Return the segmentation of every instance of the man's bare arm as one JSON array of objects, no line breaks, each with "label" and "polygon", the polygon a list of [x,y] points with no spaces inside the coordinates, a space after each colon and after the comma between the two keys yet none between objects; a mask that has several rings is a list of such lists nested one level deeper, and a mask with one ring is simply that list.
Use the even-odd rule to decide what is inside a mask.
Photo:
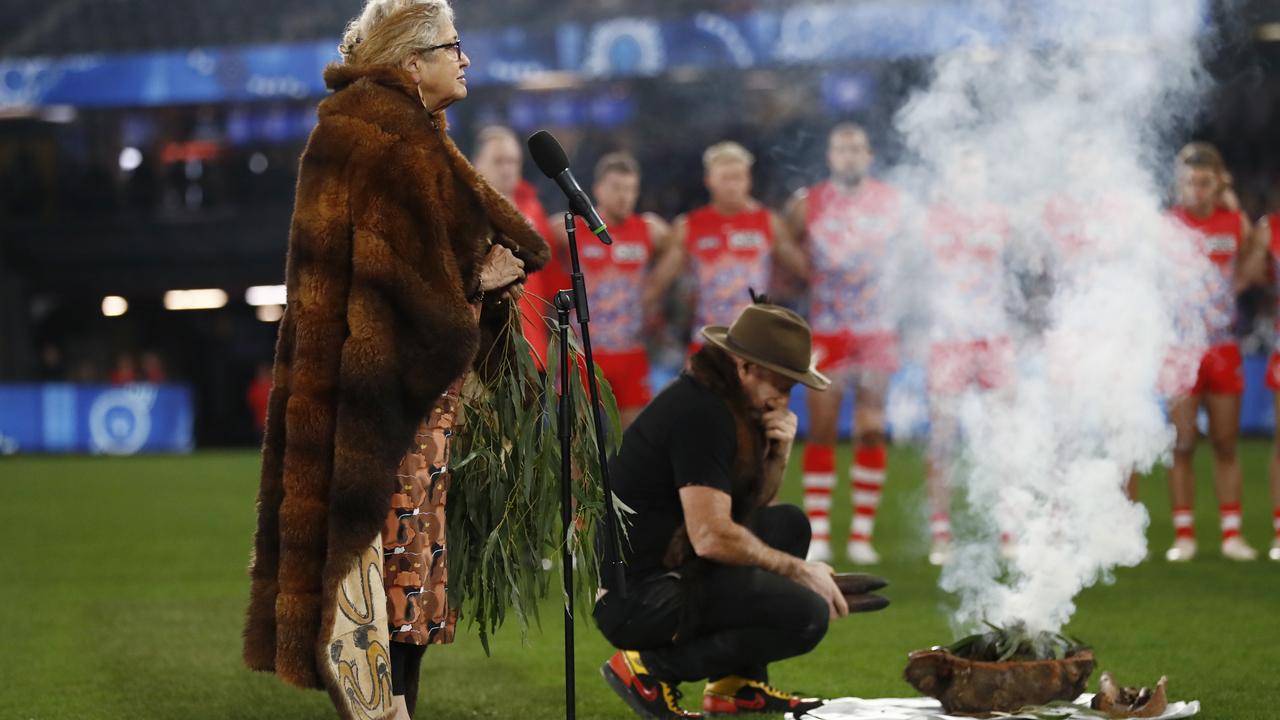
[{"label": "man's bare arm", "polygon": [[734,521],[731,516],[731,496],[721,490],[700,486],[685,486],[679,491],[689,537],[695,553],[702,558],[727,565],[754,566],[788,577],[794,577],[800,573],[803,560],[769,546],[757,538],[750,530]]},{"label": "man's bare arm", "polygon": [[733,521],[731,514],[732,499],[728,494],[718,489],[699,486],[687,486],[678,490],[685,516],[685,526],[695,553],[701,558],[727,565],[758,567],[785,577],[814,591],[826,600],[833,618],[848,615],[848,604],[834,581],[831,568],[825,564],[808,562],[767,545],[745,527]]}]

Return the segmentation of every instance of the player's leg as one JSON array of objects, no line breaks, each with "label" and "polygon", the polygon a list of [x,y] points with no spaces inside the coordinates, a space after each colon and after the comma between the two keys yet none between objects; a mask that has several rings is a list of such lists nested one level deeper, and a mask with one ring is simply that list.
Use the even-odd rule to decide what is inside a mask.
[{"label": "player's leg", "polygon": [[931,537],[928,559],[932,565],[941,566],[950,558],[953,535],[951,526],[952,470],[958,454],[960,432],[957,414],[959,396],[944,396],[932,396],[930,404],[930,427],[927,450],[926,494],[930,516],[929,525]]},{"label": "player's leg", "polygon": [[1209,420],[1210,438],[1214,455],[1214,482],[1219,504],[1223,556],[1229,559],[1244,561],[1257,559],[1257,552],[1245,542],[1241,534],[1242,473],[1237,452],[1238,445],[1241,399],[1244,389],[1242,359],[1238,346],[1233,343],[1214,347],[1206,357],[1205,370],[1207,389],[1205,403]]},{"label": "player's leg", "polygon": [[835,447],[838,441],[838,421],[840,404],[845,394],[842,383],[835,383],[826,391],[807,390],[808,430],[803,458],[802,478],[804,510],[810,521],[812,535],[807,559],[825,562],[832,560],[830,516],[832,496],[836,483]]},{"label": "player's leg", "polygon": [[968,352],[962,343],[937,343],[930,347],[928,365],[928,386],[930,413],[930,426],[927,451],[927,465],[926,486],[929,503],[931,542],[928,558],[932,565],[944,565],[950,555],[952,538],[951,522],[951,475],[960,447],[958,412],[960,397],[968,383],[967,357]]},{"label": "player's leg", "polygon": [[875,522],[887,474],[887,435],[885,427],[885,406],[891,373],[881,370],[868,370],[858,374],[855,384],[854,458],[850,471],[850,478],[853,512],[847,549],[849,560],[856,564],[877,564],[879,557],[872,544]]},{"label": "player's leg", "polygon": [[1172,465],[1169,470],[1169,486],[1175,535],[1174,545],[1166,552],[1166,558],[1171,561],[1190,561],[1196,552],[1193,508],[1195,485],[1192,463],[1197,437],[1196,418],[1200,404],[1200,396],[1195,393],[1173,400],[1169,410],[1170,420],[1175,429],[1175,442]]},{"label": "player's leg", "polygon": [[1241,525],[1242,474],[1237,453],[1241,399],[1239,395],[1214,393],[1206,395],[1205,402],[1209,417],[1209,434],[1214,456],[1213,477],[1219,505],[1222,548],[1223,555],[1229,559],[1246,561],[1255,559],[1258,553],[1245,542],[1240,533]]},{"label": "player's leg", "polygon": [[802,470],[803,502],[804,510],[810,521],[812,533],[808,559],[828,563],[832,560],[830,516],[832,497],[837,478],[835,454],[838,437],[839,410],[849,385],[848,356],[848,340],[845,336],[818,334],[813,337],[813,345],[819,368],[833,379],[832,386],[825,391],[806,390],[808,424]]},{"label": "player's leg", "polygon": [[[1269,478],[1273,508],[1273,520],[1274,538],[1268,556],[1272,561],[1280,561],[1280,420],[1276,425],[1272,453],[1269,465]],[[1280,419],[1280,353],[1273,353],[1268,363],[1266,384],[1273,394],[1273,403],[1276,418]]]}]

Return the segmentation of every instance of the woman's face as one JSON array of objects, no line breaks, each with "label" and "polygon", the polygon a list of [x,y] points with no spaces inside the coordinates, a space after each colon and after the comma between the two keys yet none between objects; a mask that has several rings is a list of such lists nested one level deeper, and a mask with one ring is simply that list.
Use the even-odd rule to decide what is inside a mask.
[{"label": "woman's face", "polygon": [[466,97],[468,92],[465,76],[465,69],[470,66],[470,60],[459,45],[451,45],[460,41],[453,22],[446,20],[441,27],[439,35],[431,45],[433,49],[424,49],[410,55],[403,61],[403,65],[417,84],[424,105],[432,112],[439,111]]}]

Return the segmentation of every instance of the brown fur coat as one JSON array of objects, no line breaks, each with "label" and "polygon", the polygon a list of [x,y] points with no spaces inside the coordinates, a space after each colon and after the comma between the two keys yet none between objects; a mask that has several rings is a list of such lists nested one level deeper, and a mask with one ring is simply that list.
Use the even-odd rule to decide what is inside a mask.
[{"label": "brown fur coat", "polygon": [[[478,287],[478,266],[491,240],[510,246],[532,272],[548,262],[549,248],[515,209],[477,174],[446,134],[443,114],[426,111],[408,74],[392,66],[361,68],[336,65],[327,68],[324,80],[333,93],[319,104],[319,121],[302,155],[286,270],[289,303],[280,327],[265,439],[244,656],[250,669],[273,672],[293,686],[328,689],[343,717],[366,716],[350,706],[382,707],[362,698],[355,704],[353,685],[336,670],[335,614],[363,617],[349,637],[369,658],[376,685],[386,667],[383,651],[372,641],[386,617],[385,603],[378,607],[366,563],[388,513],[396,466],[410,445],[416,427],[441,393],[472,366],[483,344],[492,344],[505,315],[505,306],[485,306],[478,326],[467,299]],[[349,594],[350,577],[366,584],[364,606]],[[370,678],[355,678],[355,685],[368,690]]]}]

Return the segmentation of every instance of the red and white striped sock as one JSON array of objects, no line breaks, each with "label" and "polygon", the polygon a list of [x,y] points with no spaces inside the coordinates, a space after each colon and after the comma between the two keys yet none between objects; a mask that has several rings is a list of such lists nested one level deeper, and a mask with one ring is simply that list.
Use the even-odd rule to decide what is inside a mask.
[{"label": "red and white striped sock", "polygon": [[1224,542],[1235,537],[1239,537],[1242,523],[1241,516],[1241,507],[1239,503],[1232,503],[1220,505],[1220,523],[1222,534],[1222,539]]},{"label": "red and white striped sock", "polygon": [[830,513],[832,492],[835,484],[835,454],[833,446],[807,444],[804,452],[802,481],[804,510],[811,524],[812,542],[826,544],[830,543]]},{"label": "red and white striped sock", "polygon": [[1179,540],[1186,539],[1195,541],[1195,535],[1193,513],[1191,507],[1175,507],[1172,514],[1173,518],[1173,525],[1175,532],[1175,538]]},{"label": "red and white striped sock", "polygon": [[1280,541],[1280,507],[1277,507],[1274,511],[1273,525],[1276,539]]},{"label": "red and white striped sock", "polygon": [[873,534],[876,513],[879,505],[886,476],[887,449],[882,445],[856,450],[853,466],[850,471],[854,513],[851,525],[849,538],[849,542],[870,542]]},{"label": "red and white striped sock", "polygon": [[934,543],[948,543],[951,539],[951,526],[948,514],[939,512],[932,515],[930,519],[930,529]]}]

